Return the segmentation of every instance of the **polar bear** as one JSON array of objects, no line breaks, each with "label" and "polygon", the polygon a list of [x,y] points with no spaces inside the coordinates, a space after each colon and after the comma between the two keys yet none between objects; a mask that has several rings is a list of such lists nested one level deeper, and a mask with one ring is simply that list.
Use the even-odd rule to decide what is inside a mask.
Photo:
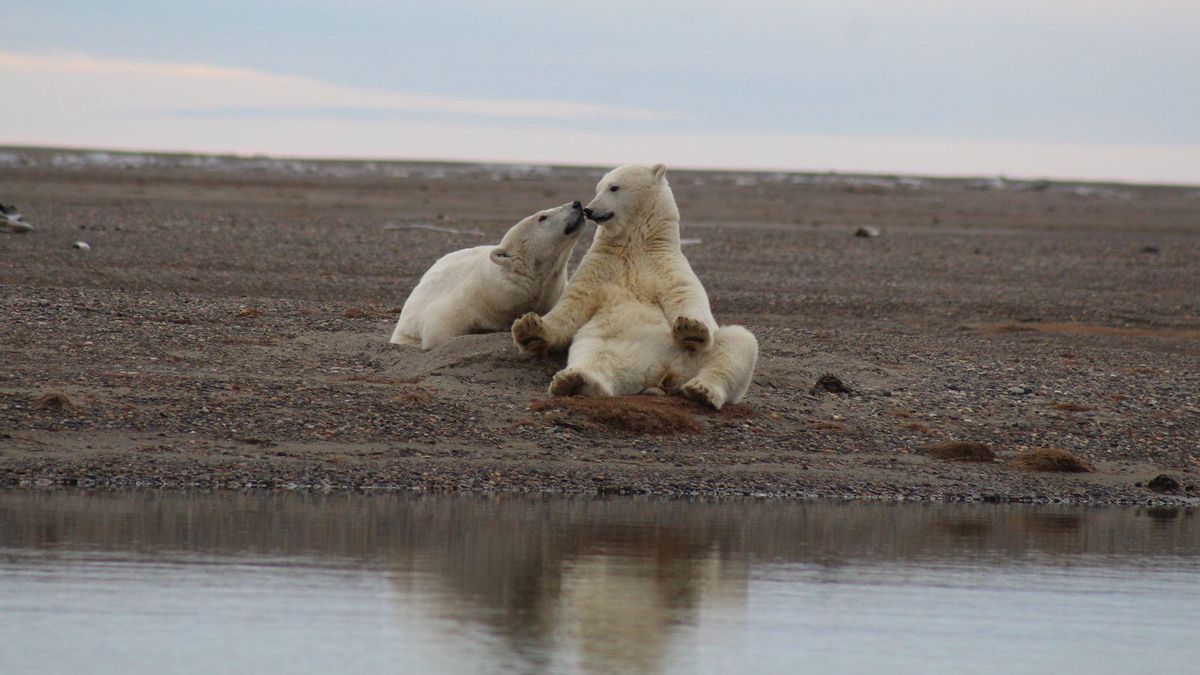
[{"label": "polar bear", "polygon": [[513,323],[512,336],[522,351],[538,353],[569,348],[567,367],[556,374],[548,390],[555,396],[608,396],[644,393],[681,395],[717,408],[741,400],[749,386],[758,355],[757,339],[742,326],[717,326],[704,288],[680,249],[679,212],[665,176],[665,165],[624,165],[604,176],[584,213],[599,225],[594,241],[571,280],[561,300],[544,316],[530,312]]},{"label": "polar bear", "polygon": [[455,251],[440,258],[423,276],[406,301],[391,337],[390,343],[412,345],[428,350],[456,336],[472,333],[499,331],[509,327],[514,319],[529,311],[547,312],[562,295],[567,284],[567,262],[584,226],[582,204],[576,202],[541,211],[523,219],[507,232],[498,246],[481,246]]}]

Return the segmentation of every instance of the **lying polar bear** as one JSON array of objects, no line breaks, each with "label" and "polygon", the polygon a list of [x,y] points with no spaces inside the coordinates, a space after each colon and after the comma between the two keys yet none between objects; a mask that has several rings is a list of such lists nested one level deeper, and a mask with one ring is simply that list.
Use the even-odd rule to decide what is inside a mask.
[{"label": "lying polar bear", "polygon": [[569,348],[567,367],[556,374],[549,388],[553,396],[608,396],[644,393],[677,393],[717,408],[741,400],[749,386],[759,351],[755,337],[742,326],[716,326],[705,290],[680,249],[679,213],[662,164],[652,166],[626,165],[613,170],[598,183],[596,195],[584,212],[601,227],[559,303],[547,314],[528,313],[511,326],[515,343],[526,353]]},{"label": "lying polar bear", "polygon": [[584,225],[582,206],[577,202],[538,212],[520,221],[507,232],[498,246],[479,246],[450,253],[439,259],[423,276],[406,301],[390,339],[391,343],[412,345],[428,350],[456,336],[474,333],[499,331],[509,327],[514,319],[529,311],[547,312],[561,296],[567,284],[567,262]]}]

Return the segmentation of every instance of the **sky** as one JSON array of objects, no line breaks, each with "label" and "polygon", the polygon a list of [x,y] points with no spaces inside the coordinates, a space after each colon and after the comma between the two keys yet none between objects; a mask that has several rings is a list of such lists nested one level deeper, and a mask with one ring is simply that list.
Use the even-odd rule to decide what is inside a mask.
[{"label": "sky", "polygon": [[5,38],[0,44],[0,144],[384,159],[431,159],[601,165],[639,161],[691,167],[1093,179],[1200,184],[1200,3],[1193,0],[1038,0],[845,0],[841,2],[622,0],[588,3],[523,0],[461,2],[208,0],[96,2],[5,0]]}]

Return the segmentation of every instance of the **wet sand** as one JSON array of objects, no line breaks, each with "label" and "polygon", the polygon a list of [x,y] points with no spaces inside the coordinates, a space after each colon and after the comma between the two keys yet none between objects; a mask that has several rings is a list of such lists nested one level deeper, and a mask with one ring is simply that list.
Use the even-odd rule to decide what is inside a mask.
[{"label": "wet sand", "polygon": [[[1200,188],[673,171],[670,176],[683,216],[685,252],[708,289],[719,322],[746,324],[761,340],[760,366],[744,404],[716,415],[687,404],[625,400],[630,416],[537,403],[561,361],[522,359],[506,334],[466,336],[429,353],[385,342],[407,294],[435,258],[457,248],[495,242],[513,222],[536,209],[589,197],[602,169],[392,163],[317,162],[0,149],[0,202],[17,204],[36,229],[31,234],[0,234],[0,364],[0,481],[9,486],[46,485],[466,490],[1104,502],[1193,501],[1200,488]],[[1095,470],[1068,474],[1019,470],[1009,463],[1018,453],[1038,446],[1068,449]],[[997,455],[991,462],[943,461],[924,454],[924,447],[947,441],[980,441]],[[824,373],[840,378],[849,394],[812,389]],[[1179,483],[1170,494],[1152,491],[1146,483],[1165,472]],[[880,229],[879,237],[853,237],[863,224]],[[591,239],[591,224],[575,252],[577,260]]]}]

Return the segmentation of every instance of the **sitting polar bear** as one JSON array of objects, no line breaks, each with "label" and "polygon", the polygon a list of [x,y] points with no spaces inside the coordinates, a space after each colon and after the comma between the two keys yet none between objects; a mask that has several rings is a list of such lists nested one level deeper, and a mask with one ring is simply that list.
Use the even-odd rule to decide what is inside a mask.
[{"label": "sitting polar bear", "polygon": [[644,393],[679,394],[717,408],[741,400],[749,386],[759,350],[755,337],[742,326],[716,326],[705,290],[680,249],[679,213],[662,164],[651,166],[623,165],[604,176],[584,213],[599,225],[595,239],[558,304],[544,317],[532,312],[514,322],[512,330],[515,343],[526,353],[569,348],[567,367],[555,375],[549,389],[553,396],[608,396]]},{"label": "sitting polar bear", "polygon": [[577,202],[538,212],[520,221],[507,232],[498,246],[479,246],[450,253],[439,259],[423,276],[406,301],[390,339],[391,343],[412,345],[428,350],[458,335],[504,330],[516,318],[529,311],[542,312],[549,310],[561,296],[567,284],[567,263],[584,224],[582,205]]}]

